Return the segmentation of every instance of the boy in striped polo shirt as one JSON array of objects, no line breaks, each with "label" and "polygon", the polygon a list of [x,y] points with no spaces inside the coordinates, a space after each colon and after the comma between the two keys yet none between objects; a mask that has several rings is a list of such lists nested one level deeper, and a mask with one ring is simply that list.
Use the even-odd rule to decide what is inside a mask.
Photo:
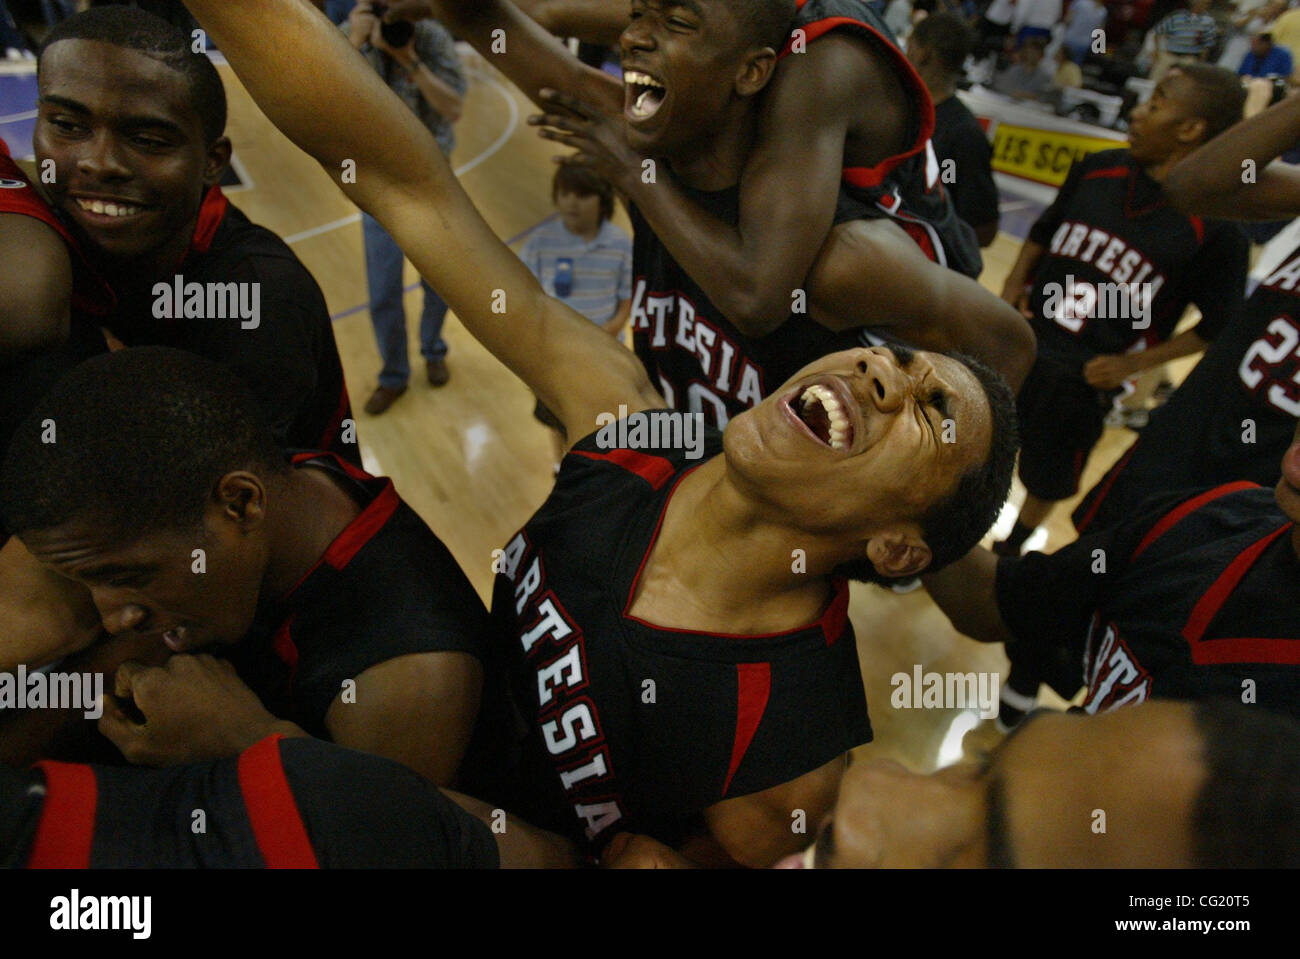
[{"label": "boy in striped polo shirt", "polygon": [[[542,224],[529,238],[520,257],[549,295],[557,298],[618,338],[627,322],[631,307],[632,244],[628,233],[610,221],[614,211],[614,191],[610,183],[586,167],[561,162],[553,181],[553,199],[559,216]],[[564,455],[563,426],[539,400],[534,413],[537,419],[552,429],[557,465]]]}]

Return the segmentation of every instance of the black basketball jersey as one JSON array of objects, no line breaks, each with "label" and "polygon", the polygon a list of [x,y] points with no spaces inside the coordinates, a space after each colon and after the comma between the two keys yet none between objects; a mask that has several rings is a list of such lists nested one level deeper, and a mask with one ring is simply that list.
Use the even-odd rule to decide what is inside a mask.
[{"label": "black basketball jersey", "polygon": [[1281,459],[1290,444],[1300,412],[1300,262],[1299,247],[1259,285],[1245,305],[1244,315],[1223,330],[1170,400],[1154,413],[1134,446],[1091,491],[1073,514],[1079,532],[1125,521],[1145,499],[1168,490],[1218,485],[1240,479],[1271,486],[1276,480]]},{"label": "black basketball jersey", "polygon": [[1046,248],[1031,283],[1030,308],[1040,356],[1047,356],[1077,371],[1096,355],[1124,353],[1167,340],[1190,302],[1198,306],[1203,316],[1197,330],[1207,341],[1241,312],[1247,270],[1248,240],[1236,224],[1182,215],[1166,204],[1159,184],[1146,175],[1126,149],[1096,152],[1074,163],[1055,200],[1031,229],[1028,239]]},{"label": "black basketball jersey", "polygon": [[1261,707],[1300,714],[1300,608],[1294,599],[1300,586],[1300,563],[1293,542],[1294,525],[1276,504],[1273,491],[1242,482],[1197,494],[1180,493],[1149,502],[1134,522],[1089,534],[1051,555],[1031,553],[1022,558],[1000,560],[997,573],[997,599],[1002,618],[1020,644],[1065,646],[1082,666],[1077,686],[1087,686],[1084,709],[1093,713],[1154,698],[1200,699],[1220,695],[1242,698],[1248,692]]},{"label": "black basketball jersey", "polygon": [[[673,409],[703,415],[708,423],[723,430],[729,419],[757,405],[771,392],[812,361],[826,354],[862,345],[859,331],[832,331],[806,316],[793,314],[770,335],[754,339],[743,334],[715,308],[702,289],[659,240],[635,206],[628,205],[634,233],[633,248],[634,289],[630,315],[635,350],[650,377]],[[733,224],[738,221],[739,187],[709,193],[682,187],[683,191],[711,213]]]},{"label": "black basketball jersey", "polygon": [[978,241],[972,228],[957,217],[954,205],[940,178],[940,168],[931,143],[935,126],[934,104],[927,87],[896,43],[891,30],[872,6],[862,0],[801,0],[792,38],[780,55],[785,57],[794,51],[796,42],[809,43],[833,31],[847,31],[867,41],[893,68],[913,109],[906,150],[871,167],[846,167],[843,171],[841,198],[836,222],[856,219],[888,217],[898,223],[932,260],[974,278],[981,274],[982,262]]},{"label": "black basketball jersey", "polygon": [[487,826],[459,808],[431,784],[397,762],[315,740],[272,735],[232,759],[157,769],[125,768],[43,761],[26,772],[0,771],[0,866],[37,868],[438,868],[494,868],[500,863],[495,841]]},{"label": "black basketball jersey", "polygon": [[[848,583],[836,582],[834,597],[820,619],[804,627],[770,635],[725,635],[658,627],[629,615],[640,572],[652,548],[672,493],[694,465],[682,450],[650,445],[643,449],[602,448],[597,434],[582,440],[564,460],[553,494],[500,555],[492,609],[502,643],[500,664],[519,723],[512,749],[509,803],[527,821],[598,845],[625,829],[675,844],[700,825],[701,811],[722,800],[761,791],[796,779],[871,738],[853,630],[847,616]],[[705,459],[721,453],[721,434],[708,430]]]},{"label": "black basketball jersey", "polygon": [[292,456],[296,468],[324,468],[344,483],[364,509],[333,542],[318,562],[288,594],[265,603],[248,635],[228,654],[240,675],[274,714],[294,722],[313,735],[327,738],[324,716],[347,680],[353,680],[371,666],[403,655],[433,652],[465,652],[482,659],[487,651],[488,616],[481,600],[448,550],[417,514],[399,498],[390,479],[372,477],[331,453],[307,452]]}]

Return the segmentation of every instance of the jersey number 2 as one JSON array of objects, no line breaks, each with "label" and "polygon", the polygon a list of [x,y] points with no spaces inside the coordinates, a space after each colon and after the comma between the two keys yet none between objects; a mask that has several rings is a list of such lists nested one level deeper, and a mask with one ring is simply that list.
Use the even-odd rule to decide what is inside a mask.
[{"label": "jersey number 2", "polygon": [[[1292,355],[1300,360],[1300,331],[1289,317],[1277,316],[1268,326],[1266,336],[1256,341],[1247,352],[1240,366],[1240,375],[1246,386],[1253,391],[1258,389],[1266,376],[1276,380],[1275,368]],[[1285,413],[1300,418],[1300,362],[1291,379],[1275,382],[1270,386],[1265,395],[1269,403]]]}]

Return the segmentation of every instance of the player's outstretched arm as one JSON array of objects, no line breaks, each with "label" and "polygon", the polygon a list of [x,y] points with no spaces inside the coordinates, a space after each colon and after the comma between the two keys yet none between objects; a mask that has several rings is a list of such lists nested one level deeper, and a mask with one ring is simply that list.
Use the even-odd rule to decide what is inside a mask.
[{"label": "player's outstretched arm", "polygon": [[17,213],[0,213],[0,367],[38,350],[57,346],[68,338],[70,324],[70,309],[73,280],[71,262],[65,242],[51,226],[33,217]]},{"label": "player's outstretched arm", "polygon": [[564,37],[573,37],[588,43],[616,47],[629,18],[627,4],[610,0],[518,0],[517,5],[551,33]]},{"label": "player's outstretched arm", "polygon": [[1293,95],[1223,132],[1175,165],[1164,182],[1163,189],[1170,203],[1180,212],[1245,220],[1280,219],[1300,215],[1300,168],[1274,161],[1300,139],[1300,96]]},{"label": "player's outstretched arm", "polygon": [[314,157],[360,207],[376,217],[478,340],[537,393],[576,438],[596,429],[596,416],[625,404],[630,412],[663,404],[634,355],[567,306],[547,296],[530,272],[487,225],[460,186],[430,133],[345,39],[307,0],[189,0],[188,5],[218,45],[264,113],[296,144]]},{"label": "player's outstretched arm", "polygon": [[1014,638],[1001,616],[996,597],[998,557],[984,547],[976,547],[962,559],[946,567],[940,572],[923,576],[922,580],[931,597],[948,618],[957,631],[981,643],[1014,643]]},{"label": "player's outstretched arm", "polygon": [[[586,66],[544,27],[508,0],[394,0],[389,6],[385,20],[435,17],[457,37],[469,43],[490,63],[498,68],[534,102],[539,102],[538,94],[541,89],[555,89],[583,99],[613,115],[621,113],[623,105],[622,83],[600,70]],[[619,2],[617,8],[626,22],[627,5]]]},{"label": "player's outstretched arm", "polygon": [[884,220],[846,222],[836,228],[809,276],[811,317],[834,330],[863,326],[888,327],[893,334],[916,347],[941,352],[963,352],[999,371],[1017,392],[1033,364],[1037,348],[1033,331],[1021,312],[968,277],[930,261],[897,224]]}]

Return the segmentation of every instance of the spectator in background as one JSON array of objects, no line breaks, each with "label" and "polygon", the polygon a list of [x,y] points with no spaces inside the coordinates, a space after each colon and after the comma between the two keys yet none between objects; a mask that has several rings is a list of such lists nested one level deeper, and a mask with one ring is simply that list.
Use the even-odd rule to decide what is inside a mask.
[{"label": "spectator in background", "polygon": [[[454,145],[453,124],[459,119],[467,86],[450,33],[435,20],[403,21],[393,26],[410,23],[409,40],[399,48],[389,43],[371,0],[358,0],[346,27],[353,46],[366,56],[371,65],[434,135],[444,153],[450,155]],[[366,403],[365,412],[376,416],[386,412],[407,389],[410,373],[403,284],[404,254],[378,222],[363,212],[362,217],[371,318],[383,364],[377,388]],[[448,306],[426,282],[420,280],[424,298],[420,329],[421,352],[426,362],[426,378],[435,388],[448,382],[447,347],[441,333]]]},{"label": "spectator in background", "polygon": [[1015,0],[992,0],[977,23],[978,41],[977,56],[980,60],[991,54],[1001,56],[1011,29],[1012,18],[1015,14]]},{"label": "spectator in background", "polygon": [[913,12],[911,0],[892,0],[886,8],[883,18],[898,41],[906,38],[910,32]]},{"label": "spectator in background", "polygon": [[[586,167],[562,162],[553,179],[553,198],[559,217],[546,221],[532,232],[520,256],[548,295],[556,297],[617,338],[631,314],[632,241],[626,232],[610,221],[614,211],[614,192],[611,184]],[[538,400],[534,416],[553,430],[557,465],[567,451],[562,423]]]},{"label": "spectator in background", "polygon": [[35,60],[34,56],[28,48],[26,42],[15,21],[7,9],[4,0],[0,0],[0,48],[3,52],[5,59],[14,61],[23,60]]},{"label": "spectator in background", "polygon": [[1240,76],[1261,77],[1277,76],[1289,78],[1293,71],[1293,60],[1291,52],[1287,48],[1274,44],[1271,32],[1262,32],[1251,38],[1250,50],[1246,55],[1237,71]]},{"label": "spectator in background", "polygon": [[1057,49],[1054,59],[1056,64],[1056,68],[1051,83],[1053,90],[1058,91],[1068,88],[1078,88],[1083,86],[1083,76],[1080,66],[1072,59],[1069,50],[1062,43]]},{"label": "spectator in background", "polygon": [[1071,60],[1077,64],[1082,64],[1092,48],[1094,31],[1104,28],[1108,14],[1106,8],[1097,0],[1074,0],[1066,17],[1062,46],[1066,49]]},{"label": "spectator in background", "polygon": [[942,168],[951,159],[956,179],[948,185],[957,215],[975,230],[981,246],[989,246],[997,236],[999,216],[998,193],[991,171],[992,152],[987,136],[974,115],[956,95],[957,82],[962,75],[964,62],[975,44],[975,33],[958,14],[936,13],[917,23],[908,44],[907,55],[928,88],[935,105],[935,129],[932,142]]},{"label": "spectator in background", "polygon": [[1272,23],[1269,30],[1276,45],[1284,47],[1293,53],[1300,48],[1300,8],[1295,8],[1282,13]]},{"label": "spectator in background", "polygon": [[1015,62],[997,74],[993,82],[993,89],[1005,95],[1018,99],[1044,100],[1051,94],[1051,77],[1041,69],[1046,44],[1040,37],[1031,37],[1021,44],[1015,55]]},{"label": "spectator in background", "polygon": [[1268,30],[1273,22],[1287,7],[1286,0],[1269,0],[1265,3],[1248,6],[1243,2],[1236,4],[1239,14],[1231,19],[1232,28],[1230,37],[1224,45],[1217,64],[1235,72],[1251,48],[1251,39],[1257,34]]},{"label": "spectator in background", "polygon": [[1175,64],[1206,60],[1218,42],[1219,32],[1216,21],[1207,13],[1211,0],[1190,0],[1190,9],[1176,11],[1162,19],[1154,28],[1157,50],[1150,76],[1151,81],[1158,83],[1168,69]]},{"label": "spectator in background", "polygon": [[1023,45],[1026,40],[1032,38],[1040,38],[1045,42],[1050,38],[1053,27],[1062,19],[1062,0],[1016,0],[1016,8],[1012,23],[1012,29],[1018,45]]}]

